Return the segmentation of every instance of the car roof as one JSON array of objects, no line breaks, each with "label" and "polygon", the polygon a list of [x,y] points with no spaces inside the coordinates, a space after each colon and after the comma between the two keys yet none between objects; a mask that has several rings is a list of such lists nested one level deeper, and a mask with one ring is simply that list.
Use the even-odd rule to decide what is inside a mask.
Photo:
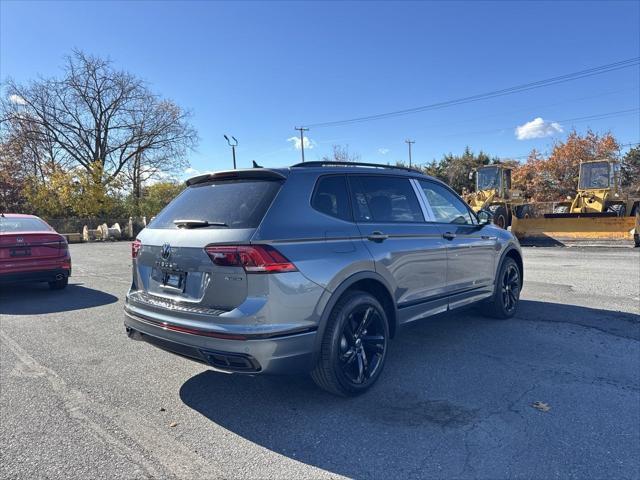
[{"label": "car roof", "polygon": [[188,186],[213,180],[220,179],[242,178],[246,179],[263,177],[268,178],[286,178],[293,172],[304,172],[317,175],[331,173],[351,173],[379,175],[392,175],[397,176],[418,177],[442,183],[440,180],[425,174],[418,170],[408,167],[358,162],[338,162],[310,161],[282,168],[267,168],[263,167],[243,169],[216,171],[197,175],[185,181]]},{"label": "car roof", "polygon": [[0,213],[0,216],[8,218],[40,218],[38,216],[27,214],[7,213]]}]

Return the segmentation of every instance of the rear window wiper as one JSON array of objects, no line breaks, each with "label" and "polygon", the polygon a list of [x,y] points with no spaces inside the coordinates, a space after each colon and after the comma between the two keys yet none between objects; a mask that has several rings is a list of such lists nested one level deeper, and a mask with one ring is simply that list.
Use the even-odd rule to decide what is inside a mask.
[{"label": "rear window wiper", "polygon": [[228,227],[227,223],[221,222],[204,220],[192,219],[179,219],[172,222],[179,228],[186,228],[190,229],[195,228],[199,228],[213,226]]}]

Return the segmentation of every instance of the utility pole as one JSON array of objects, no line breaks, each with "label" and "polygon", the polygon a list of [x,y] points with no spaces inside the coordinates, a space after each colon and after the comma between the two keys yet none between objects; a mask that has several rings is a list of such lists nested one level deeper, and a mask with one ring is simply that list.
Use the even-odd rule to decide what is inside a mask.
[{"label": "utility pole", "polygon": [[232,136],[230,137],[232,138],[234,143],[232,143],[228,136],[225,133],[224,137],[226,140],[228,144],[232,149],[233,165],[233,169],[236,169],[236,156],[235,149],[238,144],[238,142],[236,138]]},{"label": "utility pole", "polygon": [[414,144],[416,142],[408,139],[404,142],[408,144],[409,162],[409,166],[411,169],[412,165],[412,144]]},{"label": "utility pole", "polygon": [[308,131],[309,129],[308,128],[300,127],[294,127],[294,129],[300,131],[301,150],[302,162],[305,162],[304,149],[304,131]]}]

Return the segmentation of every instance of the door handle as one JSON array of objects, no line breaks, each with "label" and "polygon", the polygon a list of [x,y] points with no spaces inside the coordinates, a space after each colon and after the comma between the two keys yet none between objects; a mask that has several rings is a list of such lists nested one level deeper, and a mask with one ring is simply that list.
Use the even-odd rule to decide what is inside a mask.
[{"label": "door handle", "polygon": [[452,240],[456,238],[456,234],[450,232],[446,232],[441,236],[444,238],[448,240]]},{"label": "door handle", "polygon": [[481,238],[483,240],[497,240],[497,237],[486,235],[482,235]]},{"label": "door handle", "polygon": [[380,243],[389,238],[389,235],[383,233],[379,231],[375,231],[373,232],[367,236],[368,240]]}]

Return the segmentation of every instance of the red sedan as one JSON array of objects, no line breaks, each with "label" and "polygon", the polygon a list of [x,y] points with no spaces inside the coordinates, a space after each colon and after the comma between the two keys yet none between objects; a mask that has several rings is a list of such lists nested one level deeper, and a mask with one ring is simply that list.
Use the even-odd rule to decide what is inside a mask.
[{"label": "red sedan", "polygon": [[0,283],[48,282],[50,289],[62,289],[67,286],[68,278],[71,274],[71,259],[66,239],[40,218],[31,215],[13,214],[0,214]]}]

